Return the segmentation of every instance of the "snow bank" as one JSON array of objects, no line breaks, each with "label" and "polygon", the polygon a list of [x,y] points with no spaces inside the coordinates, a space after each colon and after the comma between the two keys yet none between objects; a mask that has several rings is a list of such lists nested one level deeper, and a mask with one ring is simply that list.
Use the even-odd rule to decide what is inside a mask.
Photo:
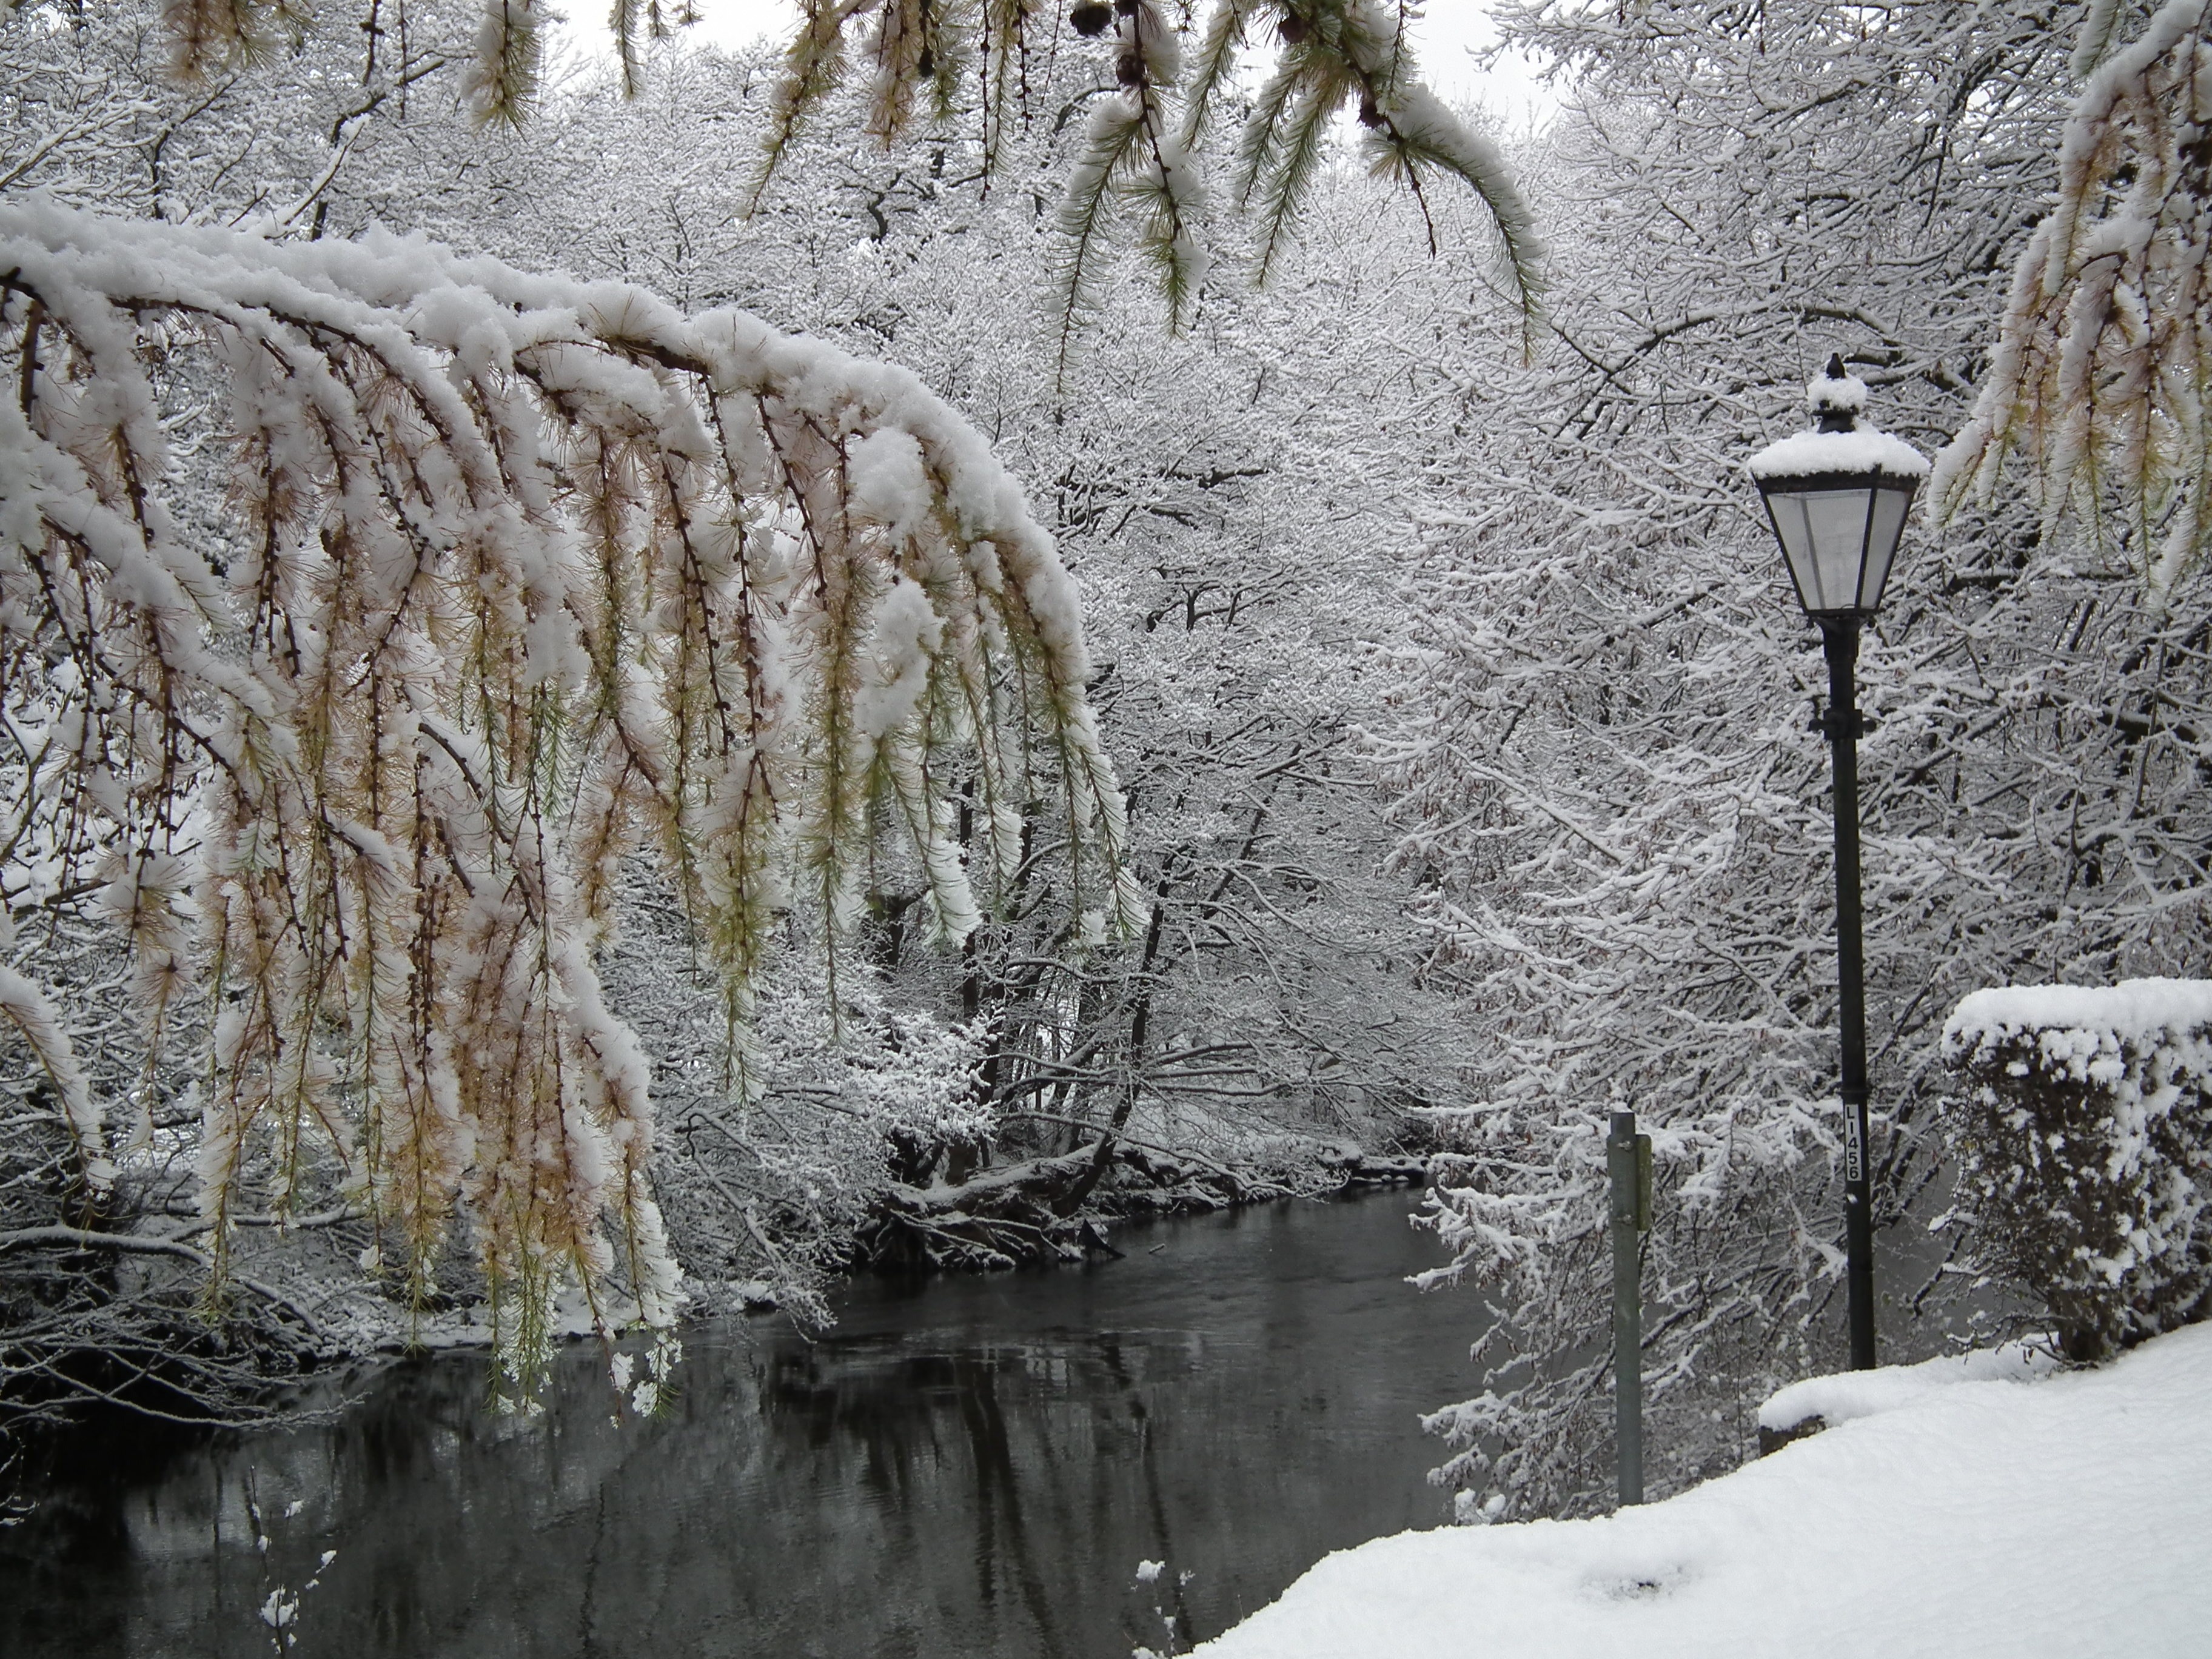
[{"label": "snow bank", "polygon": [[2121,1655],[2146,1659],[2212,1651],[2212,1573],[2204,1565],[2212,1519],[2212,1328],[2200,1325],[2147,1344],[2108,1367],[2014,1383],[2002,1354],[1954,1369],[1909,1368],[1860,1377],[1868,1392],[1825,1402],[1869,1413],[1667,1502],[1596,1520],[1405,1533],[1328,1558],[1268,1608],[1196,1652],[1193,1659],[1708,1659],[1787,1654],[1792,1659]]},{"label": "snow bank", "polygon": [[1782,1389],[1765,1402],[1757,1416],[1760,1429],[1784,1431],[1819,1419],[1830,1428],[1858,1418],[1877,1415],[1919,1402],[1959,1382],[1993,1381],[2017,1382],[2039,1379],[2057,1369],[2057,1354],[2046,1343],[2015,1342],[1999,1348],[1938,1358],[1916,1365],[1841,1373],[1807,1380]]}]

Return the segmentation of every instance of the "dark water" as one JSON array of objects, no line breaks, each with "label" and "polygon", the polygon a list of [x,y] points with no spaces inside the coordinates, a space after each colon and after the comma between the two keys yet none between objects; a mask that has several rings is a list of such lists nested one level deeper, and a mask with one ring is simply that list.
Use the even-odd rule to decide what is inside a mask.
[{"label": "dark water", "polygon": [[[1416,1294],[1402,1281],[1439,1255],[1400,1193],[1342,1203],[1290,1205],[1120,1231],[1127,1261],[976,1279],[857,1285],[832,1334],[810,1344],[780,1318],[729,1322],[690,1333],[675,1407],[664,1419],[613,1426],[603,1362],[588,1346],[563,1359],[545,1419],[529,1426],[485,1412],[483,1359],[455,1355],[394,1367],[338,1425],[191,1446],[131,1477],[49,1486],[27,1522],[0,1533],[0,1656],[268,1656],[259,1607],[274,1585],[301,1586],[326,1548],[338,1552],[294,1624],[298,1656],[750,1659],[1125,1659],[1136,1644],[1165,1649],[1161,1614],[1178,1620],[1178,1645],[1218,1634],[1330,1550],[1443,1518],[1443,1500],[1422,1478],[1442,1449],[1419,1432],[1416,1413],[1466,1395],[1478,1305],[1468,1293]],[[270,1519],[268,1554],[257,1553],[245,1506],[249,1480]],[[1133,1582],[1145,1559],[1167,1564],[1153,1585]]]}]

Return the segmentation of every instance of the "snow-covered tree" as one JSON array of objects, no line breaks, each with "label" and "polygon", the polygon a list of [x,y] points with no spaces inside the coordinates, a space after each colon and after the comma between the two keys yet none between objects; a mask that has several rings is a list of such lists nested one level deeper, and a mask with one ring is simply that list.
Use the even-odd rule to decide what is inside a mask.
[{"label": "snow-covered tree", "polygon": [[[155,1111],[195,1079],[199,1245],[218,1283],[240,1221],[352,1206],[417,1303],[428,1297],[456,1217],[465,1217],[510,1376],[526,1381],[543,1355],[556,1287],[579,1284],[599,1324],[672,1322],[678,1275],[651,1184],[655,1131],[645,1054],[607,1005],[594,955],[619,930],[623,867],[643,858],[718,990],[727,1090],[755,1095],[754,986],[791,907],[811,908],[830,961],[860,915],[871,859],[896,836],[920,870],[927,930],[957,944],[1018,860],[1018,804],[1051,797],[1070,838],[1068,896],[1098,938],[1134,925],[1118,787],[1097,740],[1075,592],[1044,533],[980,435],[913,379],[726,310],[686,317],[635,288],[535,276],[410,240],[283,243],[260,234],[122,222],[20,196],[0,204],[9,404],[0,418],[8,519],[0,599],[11,957],[4,1009],[45,1073],[76,1156],[42,1183],[70,1217],[94,1222],[137,1158],[158,1156]],[[70,1006],[121,991],[138,1021],[135,1054],[97,1058],[135,1104],[115,1123],[70,1038]],[[40,985],[57,933],[100,917],[127,954],[118,981]],[[6,1248],[100,1248],[108,1229],[64,1224]]]},{"label": "snow-covered tree", "polygon": [[[1634,1108],[1656,1136],[1662,1200],[1645,1257],[1653,1488],[1663,1491],[1741,1455],[1745,1398],[1831,1359],[1840,1267],[1826,757],[1806,720],[1824,681],[1741,462],[1802,419],[1800,386],[1838,349],[1873,387],[1881,423],[1929,451],[1960,426],[1984,364],[1981,331],[2048,189],[2070,32],[2035,8],[1543,4],[1519,9],[1519,37],[1577,68],[1582,88],[1531,187],[1562,209],[1554,356],[1525,375],[1462,360],[1426,441],[1455,459],[1421,499],[1420,641],[1377,754],[1401,799],[1404,860],[1425,875],[1441,961],[1460,975],[1484,1049],[1462,1108],[1436,1115],[1451,1152],[1436,1216],[1466,1284],[1485,1286],[1505,1316],[1482,1351],[1486,1392],[1436,1419],[1467,1447],[1446,1477],[1505,1494],[1514,1514],[1602,1504],[1608,1455],[1605,1297],[1604,1118],[1615,1103]],[[2144,613],[2108,565],[2039,538],[2032,507],[1963,516],[1941,546],[1912,538],[1862,662],[1861,690],[1880,723],[1863,750],[1868,963],[1887,1352],[1939,1341],[1948,1243],[1907,1224],[1941,1164],[1939,1023],[1957,996],[1985,982],[2184,970],[2201,962],[2200,673],[2191,645],[2208,595],[2187,586],[2166,618]]]},{"label": "snow-covered tree", "polygon": [[[1114,245],[1112,228],[1126,215],[1177,326],[1188,320],[1209,266],[1200,149],[1231,105],[1242,104],[1232,194],[1254,217],[1257,275],[1266,277],[1287,246],[1300,210],[1332,162],[1340,118],[1355,116],[1369,171],[1404,186],[1436,239],[1431,192],[1445,179],[1469,187],[1485,207],[1500,279],[1533,337],[1542,290],[1541,252],[1528,209],[1495,144],[1451,112],[1421,82],[1405,31],[1411,8],[1400,0],[1214,0],[1185,84],[1185,35],[1195,31],[1192,8],[1176,22],[1157,0],[1081,0],[1069,7],[1009,0],[805,0],[778,91],[762,185],[835,89],[852,82],[866,88],[865,128],[888,143],[923,125],[965,112],[975,123],[982,170],[992,173],[1031,124],[1066,125],[1085,103],[1091,107],[1057,206],[1054,286],[1063,357],[1079,323],[1097,307]],[[1063,29],[1100,44],[1072,99],[1066,97]],[[1249,50],[1272,53],[1272,73],[1249,100],[1237,91]]]},{"label": "snow-covered tree", "polygon": [[2100,0],[2086,9],[2071,68],[2085,81],[2059,141],[2056,195],[2015,264],[1996,355],[1972,418],[1941,459],[1934,484],[1937,511],[1947,515],[1995,494],[2008,456],[2024,459],[2039,489],[2046,532],[2069,512],[2162,594],[2212,546],[2212,425],[2205,395],[2212,379],[2212,258],[2203,228],[2212,202],[2204,147],[2212,19],[2202,0],[2172,0],[2155,8],[2134,40],[2123,41],[2125,23],[2146,7]]},{"label": "snow-covered tree", "polygon": [[[1039,819],[1018,908],[980,929],[958,968],[913,949],[902,916],[914,890],[886,871],[874,936],[893,1003],[984,1024],[975,1083],[992,1160],[1056,1159],[1111,1145],[1206,1157],[1261,1182],[1287,1176],[1332,1138],[1373,1146],[1396,1133],[1403,1104],[1437,1098],[1457,1037],[1444,997],[1419,985],[1400,878],[1376,869],[1388,838],[1352,750],[1352,723],[1376,687],[1376,642],[1398,629],[1385,574],[1387,495],[1362,481],[1387,453],[1376,419],[1400,397],[1399,276],[1431,266],[1418,213],[1399,215],[1382,252],[1364,180],[1325,179],[1309,220],[1310,245],[1285,258],[1279,299],[1212,292],[1184,340],[1161,336],[1143,294],[1124,294],[1073,377],[1055,375],[1053,322],[1034,299],[1060,155],[1033,142],[986,182],[967,169],[959,142],[917,138],[872,157],[828,137],[802,137],[786,164],[827,188],[778,194],[751,220],[732,224],[732,184],[703,162],[715,128],[746,116],[757,84],[744,69],[696,58],[659,64],[638,101],[594,106],[595,145],[662,158],[625,181],[631,199],[653,204],[597,255],[684,292],[728,293],[757,310],[910,363],[995,434],[1007,459],[1030,478],[1084,592],[1101,675],[1093,696],[1130,793],[1132,862],[1149,900],[1146,924],[1121,951],[1081,951],[1059,929],[1057,830]],[[904,1181],[930,1172],[965,1182],[986,1156],[966,1129],[899,1158]],[[1485,332],[1492,349],[1513,327],[1509,308]],[[958,1256],[958,1242],[933,1234],[928,1248]]]},{"label": "snow-covered tree", "polygon": [[[1207,193],[1193,155],[1233,94],[1249,46],[1273,52],[1273,73],[1243,114],[1236,196],[1257,216],[1261,276],[1273,266],[1331,149],[1340,117],[1356,116],[1370,171],[1403,185],[1426,217],[1436,184],[1455,179],[1485,204],[1500,278],[1533,330],[1539,311],[1541,254],[1528,210],[1494,144],[1450,112],[1421,82],[1406,34],[1406,0],[1218,0],[1209,14],[1188,88],[1182,88],[1184,46],[1199,27],[1188,8],[1178,20],[1153,0],[1039,5],[1029,0],[804,0],[750,191],[754,204],[809,123],[846,87],[861,94],[856,127],[885,144],[922,128],[970,121],[986,173],[1031,125],[1063,126],[1088,103],[1082,142],[1066,167],[1053,275],[1064,349],[1097,299],[1126,218],[1177,325],[1186,320],[1210,264],[1205,240]],[[485,0],[470,10],[441,4],[319,6],[310,0],[175,0],[146,20],[140,57],[210,105],[284,57],[353,58],[341,72],[322,65],[331,118],[292,136],[293,145],[326,130],[334,169],[391,102],[430,78],[452,113],[490,131],[520,131],[546,101],[546,17],[538,0]],[[645,86],[650,40],[665,40],[697,19],[691,5],[620,0],[610,15],[626,94]],[[1097,40],[1082,91],[1064,101],[1060,58]],[[36,3],[26,8],[45,18],[65,9]],[[309,212],[321,185],[291,210]],[[83,29],[86,15],[73,12],[64,27]]]},{"label": "snow-covered tree", "polygon": [[[1451,1044],[1441,998],[1420,992],[1347,725],[1383,614],[1365,501],[1340,485],[1332,447],[1364,428],[1304,380],[1379,388],[1397,358],[1356,349],[1391,309],[1380,281],[1335,311],[1346,247],[1285,256],[1279,280],[1319,295],[1328,326],[1270,328],[1267,305],[1229,306],[1201,338],[1166,341],[1139,295],[1116,297],[1138,348],[1086,356],[1081,380],[1056,388],[1034,293],[1066,144],[1040,126],[991,181],[964,175],[960,142],[920,137],[877,155],[823,136],[786,159],[825,185],[732,224],[745,180],[718,165],[756,130],[769,82],[756,63],[666,52],[642,100],[554,99],[520,132],[471,131],[446,13],[422,7],[363,48],[318,14],[284,62],[234,62],[176,85],[158,19],[118,7],[63,27],[22,10],[3,40],[24,63],[67,68],[17,83],[21,233],[90,296],[97,360],[22,276],[9,335],[35,438],[73,455],[82,484],[182,577],[199,675],[143,709],[64,671],[35,608],[11,685],[33,747],[80,703],[163,757],[110,813],[42,746],[15,770],[23,867],[11,873],[22,1016],[84,1090],[69,1097],[121,1174],[95,1201],[52,1081],[27,1085],[0,1269],[40,1339],[6,1362],[45,1388],[88,1346],[234,1401],[240,1369],[210,1364],[176,1278],[116,1271],[118,1259],[217,1269],[276,1351],[359,1340],[379,1316],[337,1280],[363,1239],[398,1306],[440,1306],[488,1269],[515,1370],[527,1370],[569,1248],[604,1320],[666,1312],[666,1259],[681,1256],[698,1292],[762,1278],[802,1302],[907,1182],[964,1179],[994,1158],[1069,1162],[1066,1200],[1121,1148],[1199,1199],[1321,1180],[1316,1133],[1374,1142],[1407,1102],[1436,1098]],[[1097,706],[1136,768],[1139,830],[1121,843],[1060,610],[976,582],[1036,547],[1027,520],[976,527],[976,456],[945,462],[919,387],[706,309],[733,301],[925,370],[1035,479],[1108,631]],[[163,951],[145,1006],[105,994],[126,968],[97,902],[121,871],[137,935]],[[145,503],[102,465],[96,384],[127,367],[151,419],[121,427]],[[364,230],[379,222],[679,295],[690,319],[630,288],[551,279]],[[544,561],[527,590],[450,574],[496,535]],[[1026,1246],[1003,1218],[965,1233],[930,1222],[931,1253],[984,1261]],[[761,720],[757,798],[733,789],[719,731]],[[125,227],[62,204],[248,227],[248,234]],[[257,746],[246,793],[209,757],[233,727]],[[503,1076],[538,1063],[558,1085],[508,1116]],[[568,1191],[526,1177],[516,1146],[599,1182]],[[210,871],[216,830],[287,858]],[[473,791],[476,844],[439,842]],[[478,903],[487,869],[532,912]],[[298,833],[270,842],[252,815],[266,802]],[[439,1158],[413,1126],[461,1123]]]}]

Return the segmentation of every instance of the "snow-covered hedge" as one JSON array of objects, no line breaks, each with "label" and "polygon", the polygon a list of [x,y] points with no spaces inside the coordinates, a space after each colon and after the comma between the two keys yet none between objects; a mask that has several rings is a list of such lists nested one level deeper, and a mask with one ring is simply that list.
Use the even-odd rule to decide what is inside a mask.
[{"label": "snow-covered hedge", "polygon": [[2143,978],[2108,988],[2039,987],[1983,990],[1963,1000],[1945,1028],[1944,1053],[1963,1087],[1948,1103],[1950,1143],[1959,1164],[1958,1200],[1979,1225],[1984,1265],[2045,1297],[2072,1357],[2098,1358],[2212,1312],[2212,981]]}]

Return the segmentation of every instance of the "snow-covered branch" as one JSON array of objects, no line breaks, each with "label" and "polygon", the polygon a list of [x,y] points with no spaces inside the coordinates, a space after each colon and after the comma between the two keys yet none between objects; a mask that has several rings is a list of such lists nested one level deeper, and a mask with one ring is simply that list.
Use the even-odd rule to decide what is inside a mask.
[{"label": "snow-covered branch", "polygon": [[[833,943],[851,927],[873,847],[895,832],[924,870],[929,931],[957,942],[981,915],[952,792],[975,809],[975,862],[987,890],[1013,865],[1019,805],[1056,793],[1077,842],[1074,901],[1109,933],[1133,915],[1120,793],[1084,695],[1090,669],[1071,580],[985,441],[914,379],[727,310],[687,317],[635,288],[538,276],[392,235],[309,243],[110,219],[22,197],[0,204],[0,357],[15,394],[0,405],[0,706],[41,744],[21,797],[66,803],[38,822],[40,885],[100,884],[100,905],[127,943],[149,1068],[181,1011],[209,997],[216,1008],[198,1170],[209,1251],[220,1272],[242,1192],[265,1183],[281,1214],[331,1182],[403,1245],[410,1285],[423,1298],[454,1216],[467,1214],[511,1373],[526,1379],[542,1356],[555,1289],[573,1278],[605,1326],[623,1302],[654,1327],[675,1316],[677,1274],[649,1179],[655,1133],[646,1055],[604,1000],[593,952],[620,926],[615,872],[639,853],[668,872],[720,985],[731,1087],[744,1098],[762,1086],[748,1030],[755,981],[789,904],[811,904]],[[101,1126],[28,978],[7,1007],[55,1079],[94,1186],[103,1178]],[[227,477],[197,473],[172,443],[173,410],[212,386],[231,434]]]}]

